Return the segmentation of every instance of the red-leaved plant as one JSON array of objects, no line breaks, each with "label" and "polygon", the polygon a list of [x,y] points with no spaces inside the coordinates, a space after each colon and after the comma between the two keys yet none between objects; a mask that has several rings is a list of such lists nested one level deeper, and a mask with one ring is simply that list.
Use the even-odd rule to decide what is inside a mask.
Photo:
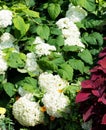
[{"label": "red-leaved plant", "polygon": [[92,69],[90,70],[91,74],[89,80],[82,81],[81,86],[82,87],[80,92],[77,94],[76,99],[76,103],[80,103],[80,111],[83,115],[83,119],[85,122],[91,119],[92,119],[92,130],[106,130],[106,47],[100,52],[99,57],[99,59],[96,66]]}]

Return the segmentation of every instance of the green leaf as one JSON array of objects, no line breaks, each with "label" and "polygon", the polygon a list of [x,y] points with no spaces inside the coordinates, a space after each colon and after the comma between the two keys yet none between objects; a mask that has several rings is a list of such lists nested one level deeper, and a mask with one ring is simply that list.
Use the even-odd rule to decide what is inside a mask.
[{"label": "green leaf", "polygon": [[61,68],[57,70],[59,71],[58,72],[61,77],[66,80],[71,81],[73,78],[73,68],[69,65],[65,63],[63,65],[62,63],[59,67]]},{"label": "green leaf", "polygon": [[60,35],[55,38],[49,37],[48,42],[50,44],[56,46],[56,48],[60,48],[59,47],[64,45],[64,40],[63,36]]},{"label": "green leaf", "polygon": [[86,49],[82,51],[83,52],[78,53],[78,55],[84,62],[89,64],[92,65],[93,63],[93,59],[91,54],[89,50]]},{"label": "green leaf", "polygon": [[7,53],[6,59],[9,66],[13,68],[20,68],[24,67],[26,58],[25,54],[21,53],[12,52],[8,54]]},{"label": "green leaf", "polygon": [[32,93],[38,90],[37,85],[37,80],[31,77],[25,77],[24,79],[16,83],[17,85],[23,87],[23,89],[27,91]]},{"label": "green leaf", "polygon": [[57,35],[61,35],[62,33],[62,31],[60,29],[53,27],[50,28],[51,34]]},{"label": "green leaf", "polygon": [[57,68],[57,65],[48,60],[48,58],[46,57],[42,57],[44,58],[40,58],[40,60],[38,62],[41,69],[45,71],[50,70],[54,71],[57,70],[58,66]]},{"label": "green leaf", "polygon": [[94,11],[96,8],[95,0],[69,0],[75,5],[79,5],[89,11]]},{"label": "green leaf", "polygon": [[78,84],[73,84],[69,86],[68,86],[64,89],[64,93],[69,97],[69,99],[73,100],[74,99],[75,100],[76,95],[79,90],[80,92],[81,86]]},{"label": "green leaf", "polygon": [[33,0],[25,0],[27,6],[30,7],[34,6],[35,5],[35,1]]},{"label": "green leaf", "polygon": [[13,84],[8,82],[9,83],[5,83],[4,82],[3,87],[8,96],[12,97],[16,92],[15,91],[14,85]]},{"label": "green leaf", "polygon": [[95,38],[97,45],[98,43],[101,47],[103,44],[103,38],[101,34],[97,32],[95,32],[90,35]]},{"label": "green leaf", "polygon": [[100,27],[103,22],[103,20],[96,18],[98,17],[94,15],[90,15],[88,16],[84,19],[83,19],[81,23],[84,24],[81,26],[84,26],[86,28],[93,28],[100,29]]},{"label": "green leaf", "polygon": [[71,51],[74,52],[79,52],[80,51],[82,47],[76,46],[64,46],[63,49],[65,52]]},{"label": "green leaf", "polygon": [[59,35],[56,39],[56,46],[59,46],[57,47],[64,45],[64,39],[62,35]]},{"label": "green leaf", "polygon": [[90,36],[87,32],[83,34],[82,41],[83,42],[89,45],[89,44],[92,45],[96,45],[96,39],[95,38],[91,36]]},{"label": "green leaf", "polygon": [[47,70],[51,70],[56,72],[58,68],[59,65],[65,62],[63,57],[61,57],[63,56],[55,53],[52,53],[51,55],[44,57],[40,58],[38,62],[39,65],[41,69],[46,71]]},{"label": "green leaf", "polygon": [[28,30],[30,25],[25,23],[23,18],[20,16],[16,16],[13,20],[14,25],[16,29],[20,31],[21,36],[24,36]]},{"label": "green leaf", "polygon": [[102,46],[103,44],[103,38],[101,34],[97,32],[94,32],[90,34],[86,33],[83,34],[82,41],[88,44],[95,45],[97,45]]},{"label": "green leaf", "polygon": [[84,70],[84,63],[80,60],[75,59],[71,59],[67,62],[72,66],[73,69],[78,70],[83,74]]},{"label": "green leaf", "polygon": [[48,7],[48,12],[51,18],[54,20],[57,18],[60,13],[61,9],[60,5],[56,3],[50,3]]},{"label": "green leaf", "polygon": [[43,39],[48,40],[48,38],[50,34],[50,30],[48,26],[46,25],[39,25],[36,30],[38,35]]},{"label": "green leaf", "polygon": [[26,15],[27,15],[31,17],[36,17],[34,18],[39,17],[39,13],[35,11],[27,9],[22,11],[26,13]]},{"label": "green leaf", "polygon": [[95,0],[77,0],[79,1],[79,5],[88,10],[89,11],[94,11],[96,7]]}]

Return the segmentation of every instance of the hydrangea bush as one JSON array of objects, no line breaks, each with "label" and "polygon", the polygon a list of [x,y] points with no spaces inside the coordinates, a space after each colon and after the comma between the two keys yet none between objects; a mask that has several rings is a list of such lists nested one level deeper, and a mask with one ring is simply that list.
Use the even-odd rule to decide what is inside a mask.
[{"label": "hydrangea bush", "polygon": [[[5,0],[0,2],[0,125],[2,130],[8,129],[9,130],[46,130],[87,130],[91,128],[93,124],[98,124],[102,120],[103,124],[105,124],[105,112],[99,114],[100,104],[105,108],[105,92],[104,80],[105,66],[105,59],[98,62],[99,66],[95,67],[98,57],[98,53],[105,47],[106,11],[106,2],[102,0],[49,0],[45,1],[35,0]],[[81,106],[74,101],[80,102],[85,101],[85,105],[82,110],[90,107],[87,115],[84,115],[84,121],[80,109]],[[92,78],[96,86],[95,90],[94,87],[89,79],[91,72],[95,75]],[[98,105],[98,111],[91,113],[91,111],[97,108],[93,105]],[[101,54],[100,58],[105,56],[104,50]],[[100,79],[95,83],[95,77]],[[93,115],[93,119],[89,120],[87,119]],[[99,75],[98,71],[103,72]],[[93,103],[89,103],[88,99],[92,102]],[[96,114],[98,119],[96,121]],[[103,88],[101,89],[101,84]],[[90,68],[94,67],[94,69]]]}]

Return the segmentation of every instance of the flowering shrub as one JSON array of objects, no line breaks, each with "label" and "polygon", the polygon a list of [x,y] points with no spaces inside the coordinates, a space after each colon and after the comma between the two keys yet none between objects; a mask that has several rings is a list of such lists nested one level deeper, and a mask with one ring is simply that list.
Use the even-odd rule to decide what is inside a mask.
[{"label": "flowering shrub", "polygon": [[[98,53],[102,50],[105,45],[105,26],[106,28],[105,19],[106,14],[105,12],[106,6],[106,2],[103,0],[98,1],[98,0],[52,0],[43,1],[27,0],[4,0],[0,2],[0,107],[6,108],[5,118],[1,118],[2,124],[6,124],[1,129],[5,129],[12,130],[10,129],[21,130],[31,130],[35,129],[40,130],[42,129],[47,130],[77,130],[75,129],[82,130],[91,127],[92,122],[97,123],[96,121],[92,120],[88,122],[83,122],[81,113],[79,111],[79,104],[75,104],[75,98],[77,94],[81,90],[81,85],[87,83],[89,87],[90,81],[88,79],[90,75],[89,69],[93,67],[97,61],[97,57]],[[91,87],[90,91],[85,94],[77,99],[80,101],[87,100],[91,94]],[[92,92],[96,100],[99,96],[99,92],[92,90]],[[105,62],[100,60],[98,64],[103,67],[105,66]],[[102,113],[103,119],[100,117],[99,121],[105,119],[105,113]],[[99,70],[96,67],[91,73],[95,73]],[[99,98],[99,103],[104,102],[103,98]],[[100,93],[104,93],[105,89],[101,89]],[[101,79],[104,83],[104,78],[98,75]],[[98,68],[101,71],[105,72],[102,68]],[[97,85],[100,84],[99,80]],[[88,117],[85,116],[87,121]],[[87,80],[86,82],[84,81],[81,80]],[[7,118],[9,120],[6,122]]]}]

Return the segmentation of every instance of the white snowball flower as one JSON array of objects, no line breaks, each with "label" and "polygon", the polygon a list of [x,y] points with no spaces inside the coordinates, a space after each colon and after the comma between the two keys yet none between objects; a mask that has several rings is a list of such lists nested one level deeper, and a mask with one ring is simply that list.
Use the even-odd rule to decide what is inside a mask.
[{"label": "white snowball flower", "polygon": [[52,45],[50,45],[46,43],[39,43],[41,44],[37,44],[35,48],[35,52],[38,57],[40,57],[44,55],[47,55],[45,56],[50,55],[51,51],[56,51],[56,47]]},{"label": "white snowball flower", "polygon": [[75,45],[80,47],[85,48],[85,46],[81,41],[81,39],[73,37],[68,37],[68,38],[64,40],[64,45],[72,46],[76,46]]},{"label": "white snowball flower", "polygon": [[50,55],[51,51],[56,51],[56,47],[52,45],[47,44],[49,43],[45,43],[45,41],[38,36],[37,36],[34,41],[33,43],[35,46],[35,53],[37,57],[42,57],[40,56],[47,55],[45,56]]},{"label": "white snowball flower", "polygon": [[45,113],[41,112],[39,104],[37,102],[31,101],[32,96],[31,94],[27,94],[24,96],[19,98],[13,105],[12,113],[13,113],[15,119],[22,125],[27,127],[32,126],[34,126],[43,122],[44,120],[44,114]]},{"label": "white snowball flower", "polygon": [[37,44],[44,43],[44,40],[42,39],[38,36],[37,36],[34,41],[33,44]]},{"label": "white snowball flower", "polygon": [[69,107],[70,102],[69,98],[62,93],[61,93],[54,91],[55,92],[46,93],[42,99],[42,101],[44,105],[46,108],[47,114],[49,114],[51,116],[59,118],[59,117],[63,117],[63,113],[69,113],[70,111],[70,105]]},{"label": "white snowball flower", "polygon": [[14,36],[7,32],[3,33],[3,34],[0,38],[0,42],[5,43],[5,42],[12,43],[16,40],[15,39]]},{"label": "white snowball flower", "polygon": [[66,17],[67,17],[73,22],[79,22],[87,16],[87,12],[82,8],[79,6],[75,6],[71,4],[69,4],[69,8],[67,12],[66,13]]},{"label": "white snowball flower", "polygon": [[54,75],[50,73],[46,72],[45,72],[41,74],[40,75],[38,80],[39,86],[41,89],[42,90],[46,91],[47,92],[53,91],[57,90],[57,91],[61,90],[70,84],[65,80],[64,80],[58,75]]},{"label": "white snowball flower", "polygon": [[12,24],[12,12],[9,10],[8,10],[2,9],[4,10],[0,10],[0,28],[4,28],[7,27],[7,26]]},{"label": "white snowball flower", "polygon": [[3,50],[1,49],[12,48],[17,48],[15,49],[19,50],[18,46],[16,46],[12,43],[14,43],[16,39],[15,40],[14,36],[7,32],[6,32],[2,34],[0,38],[0,49]]},{"label": "white snowball flower", "polygon": [[66,17],[64,18],[62,18],[57,21],[56,24],[59,28],[59,29],[68,28],[70,27],[70,19]]},{"label": "white snowball flower", "polygon": [[75,38],[79,38],[80,37],[80,33],[78,29],[79,28],[74,28],[72,27],[71,29],[71,27],[67,29],[62,29],[62,33],[64,38],[69,38],[70,37]]},{"label": "white snowball flower", "polygon": [[26,62],[26,66],[25,67],[28,72],[31,72],[38,75],[40,71],[40,69],[36,61],[36,57],[34,53],[27,53],[26,57],[27,56]]},{"label": "white snowball flower", "polygon": [[1,50],[0,53],[0,74],[4,74],[8,67],[7,63],[4,58],[4,54],[5,55]]},{"label": "white snowball flower", "polygon": [[59,28],[61,29],[64,39],[64,45],[72,46],[75,45],[85,48],[85,46],[81,41],[80,36],[80,32],[78,28],[74,22],[73,22],[68,18],[63,18],[61,19],[56,23]]}]

